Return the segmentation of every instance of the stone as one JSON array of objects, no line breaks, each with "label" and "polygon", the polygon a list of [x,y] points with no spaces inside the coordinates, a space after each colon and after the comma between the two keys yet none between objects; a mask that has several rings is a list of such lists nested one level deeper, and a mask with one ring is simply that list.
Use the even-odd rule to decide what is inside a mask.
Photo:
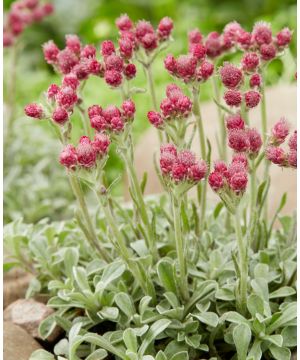
[{"label": "stone", "polygon": [[41,349],[40,344],[29,334],[25,330],[18,326],[10,322],[5,321],[3,325],[4,336],[3,337],[3,359],[8,360],[28,360],[31,354],[36,350]]},{"label": "stone", "polygon": [[[54,313],[54,310],[48,307],[44,304],[36,301],[32,299],[19,299],[8,306],[5,310],[3,316],[5,321],[9,321],[19,326],[28,332],[34,338],[42,340],[39,334],[38,329],[41,322],[49,316]],[[55,340],[59,334],[59,331],[54,330],[53,332],[47,340],[50,342]]]}]

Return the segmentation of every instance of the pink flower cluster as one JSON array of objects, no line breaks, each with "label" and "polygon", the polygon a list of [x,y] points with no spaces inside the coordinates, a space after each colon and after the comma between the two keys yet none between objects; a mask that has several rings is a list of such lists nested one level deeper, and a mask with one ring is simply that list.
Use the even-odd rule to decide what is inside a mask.
[{"label": "pink flower cluster", "polygon": [[297,168],[297,130],[289,137],[288,146],[289,150],[285,151],[280,145],[284,143],[289,134],[289,126],[287,122],[283,117],[273,126],[271,136],[269,140],[269,144],[266,150],[266,158],[273,163],[283,167],[288,167]]},{"label": "pink flower cluster", "polygon": [[255,158],[258,154],[261,148],[262,144],[262,140],[261,136],[258,131],[254,128],[250,128],[246,127],[244,121],[239,114],[234,114],[236,115],[231,115],[226,118],[226,125],[228,132],[228,144],[231,149],[238,153],[243,153],[247,154],[251,158]]},{"label": "pink flower cluster", "polygon": [[180,119],[188,117],[191,112],[192,108],[192,101],[188,97],[184,95],[182,91],[177,85],[173,84],[169,84],[166,89],[166,94],[167,98],[163,99],[160,105],[161,112],[149,111],[147,115],[149,122],[157,128],[163,128],[165,121],[176,119]]},{"label": "pink flower cluster", "polygon": [[133,121],[135,113],[135,103],[131,100],[125,100],[122,104],[120,109],[113,105],[111,105],[104,109],[97,105],[91,106],[88,110],[88,114],[90,119],[90,123],[92,128],[99,132],[104,132],[113,133],[117,134],[123,131],[126,123]]},{"label": "pink flower cluster", "polygon": [[238,195],[242,194],[246,190],[248,179],[247,171],[248,169],[248,162],[246,156],[243,154],[236,154],[233,158],[231,163],[228,167],[223,161],[216,162],[214,166],[214,170],[209,174],[208,181],[212,189],[216,192],[225,192],[234,193]]},{"label": "pink flower cluster", "polygon": [[167,144],[161,146],[160,151],[160,168],[163,176],[168,179],[177,184],[184,182],[197,183],[205,177],[207,172],[207,163],[203,160],[198,161],[194,153],[189,150],[184,150],[178,151],[173,144]]},{"label": "pink flower cluster", "polygon": [[97,133],[92,142],[89,137],[83,136],[80,138],[79,143],[76,148],[70,144],[65,147],[62,151],[59,158],[60,163],[67,168],[74,170],[79,167],[87,169],[96,166],[97,161],[100,160],[107,154],[110,143],[110,139],[107,135]]},{"label": "pink flower cluster", "polygon": [[160,43],[165,41],[169,39],[171,35],[173,28],[173,21],[168,17],[164,17],[160,22],[156,30],[153,27],[150,22],[144,20],[138,21],[135,25],[133,22],[128,16],[129,15],[124,14],[119,17],[116,21],[116,26],[118,27],[120,34],[119,46],[120,46],[121,53],[128,53],[131,57],[134,50],[137,50],[141,47],[148,52],[150,52],[157,48]]},{"label": "pink flower cluster", "polygon": [[17,37],[29,26],[33,23],[39,22],[43,20],[43,18],[51,14],[54,9],[52,4],[48,3],[40,4],[40,0],[20,0],[12,3],[10,10],[6,15],[6,19],[5,24],[3,30],[3,47],[9,47],[13,45]]}]

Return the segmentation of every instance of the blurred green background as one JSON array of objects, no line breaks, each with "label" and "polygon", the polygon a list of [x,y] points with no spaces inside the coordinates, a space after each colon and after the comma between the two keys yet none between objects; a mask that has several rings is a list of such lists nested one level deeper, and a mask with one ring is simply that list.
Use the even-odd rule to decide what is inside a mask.
[{"label": "blurred green background", "polygon": [[[93,43],[98,46],[105,39],[117,40],[117,30],[114,24],[116,17],[125,12],[135,21],[142,19],[150,20],[155,27],[163,16],[170,16],[174,21],[174,40],[169,49],[158,58],[154,65],[154,75],[158,99],[163,97],[166,84],[172,80],[163,67],[163,57],[169,52],[176,54],[187,51],[187,32],[197,26],[205,35],[211,31],[221,31],[228,22],[236,20],[249,32],[256,21],[263,20],[271,22],[274,33],[286,26],[296,29],[296,0],[232,0],[123,0],[54,0],[55,13],[41,23],[32,26],[26,30],[22,36],[23,50],[18,62],[17,102],[13,141],[5,148],[4,219],[6,223],[22,215],[27,222],[34,222],[46,216],[56,220],[72,215],[68,205],[72,199],[62,167],[57,162],[60,146],[46,123],[35,121],[24,117],[23,108],[27,103],[38,101],[51,82],[59,83],[59,79],[43,60],[41,45],[52,38],[60,47],[64,47],[64,34],[77,33],[84,43]],[[296,65],[296,30],[290,51],[283,58],[272,63],[269,71],[268,84],[274,84],[280,81],[293,81]],[[87,105],[95,104],[106,105],[120,102],[119,92],[111,90],[105,85],[102,79],[92,77],[85,88],[84,97]],[[137,94],[134,99],[137,104],[137,115],[134,127],[135,141],[138,141],[143,132],[149,126],[146,117],[147,111],[151,109],[151,101],[148,94]],[[110,182],[123,171],[122,164],[112,150],[108,166]],[[5,98],[10,69],[10,49],[4,49],[4,96]],[[139,74],[133,82],[135,86],[146,87],[143,72],[139,69]],[[202,92],[203,101],[209,99],[209,89],[207,85]],[[115,187],[116,194],[122,194],[122,183]],[[8,9],[12,1],[4,0],[4,11]]]}]

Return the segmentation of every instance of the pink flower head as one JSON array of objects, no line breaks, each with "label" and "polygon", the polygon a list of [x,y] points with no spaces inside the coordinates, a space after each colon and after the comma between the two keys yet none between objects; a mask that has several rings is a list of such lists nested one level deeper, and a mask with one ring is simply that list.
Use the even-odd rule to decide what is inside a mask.
[{"label": "pink flower head", "polygon": [[38,5],[39,1],[40,0],[25,0],[24,2],[24,6],[28,8],[29,9],[33,9]]},{"label": "pink flower head", "polygon": [[175,106],[175,110],[178,114],[179,116],[188,117],[192,109],[192,101],[186,96],[182,94],[178,99],[176,102]]},{"label": "pink flower head", "polygon": [[258,131],[254,128],[250,129],[247,129],[247,133],[249,141],[249,149],[251,153],[255,155],[260,151],[262,144],[262,140],[261,136]]},{"label": "pink flower head", "polygon": [[101,133],[97,133],[94,138],[94,141],[92,141],[92,145],[95,151],[102,156],[106,154],[107,154],[110,143],[110,141],[109,137],[105,134]]},{"label": "pink flower head", "polygon": [[74,168],[77,164],[77,155],[76,150],[73,145],[68,144],[65,148],[64,148],[60,154],[59,160],[62,165],[68,168]]},{"label": "pink flower head", "polygon": [[98,131],[103,131],[108,130],[109,126],[109,125],[104,117],[100,114],[98,115],[92,115],[94,116],[90,117],[90,121],[91,127]]},{"label": "pink flower head", "polygon": [[180,55],[177,61],[177,72],[179,77],[186,81],[192,78],[195,74],[195,72],[197,64],[197,60],[194,56],[190,55]]},{"label": "pink flower head", "polygon": [[130,59],[132,57],[134,48],[134,44],[127,38],[120,38],[119,41],[119,47],[121,56],[126,59]]},{"label": "pink flower head", "polygon": [[174,165],[173,163],[171,174],[172,178],[175,182],[179,182],[184,181],[187,176],[188,172],[188,168],[185,164],[175,161]]},{"label": "pink flower head", "polygon": [[109,56],[115,53],[115,47],[112,41],[108,40],[106,40],[102,42],[101,47],[101,53],[103,57]]},{"label": "pink flower head", "polygon": [[286,119],[282,117],[273,127],[272,130],[272,135],[273,139],[276,144],[282,144],[285,140],[289,133],[289,125]]},{"label": "pink flower head", "polygon": [[173,55],[169,54],[168,54],[165,59],[164,62],[165,67],[173,76],[176,73],[177,69],[177,62]]},{"label": "pink flower head", "polygon": [[89,58],[87,61],[86,65],[88,73],[93,75],[103,77],[104,75],[104,68],[102,64],[94,58]]},{"label": "pink flower head", "polygon": [[66,35],[66,47],[70,50],[76,54],[79,54],[81,49],[81,43],[79,37],[76,35],[70,34],[72,35]]},{"label": "pink flower head", "polygon": [[157,49],[157,37],[155,33],[147,33],[140,41],[141,45],[145,48],[143,49],[150,51],[155,49],[156,47]]},{"label": "pink flower head", "polygon": [[261,97],[260,93],[256,91],[252,90],[248,91],[244,94],[244,97],[247,108],[253,108],[257,106],[259,104]]},{"label": "pink flower head", "polygon": [[240,106],[240,105],[242,101],[242,95],[240,91],[236,90],[229,89],[224,95],[224,99],[227,105],[231,106],[235,106],[236,107]]},{"label": "pink flower head", "polygon": [[248,52],[250,53],[245,53],[241,61],[243,69],[244,70],[248,72],[250,72],[255,71],[259,64],[259,56],[254,52]]},{"label": "pink flower head", "polygon": [[268,146],[268,147],[266,150],[266,158],[273,163],[282,166],[284,166],[286,162],[286,155],[283,149],[279,147],[273,146]]},{"label": "pink flower head", "polygon": [[98,105],[93,105],[88,108],[88,115],[90,119],[95,116],[99,116],[102,115],[102,108]]},{"label": "pink flower head", "polygon": [[297,168],[297,151],[295,150],[290,150],[290,152],[288,154],[288,164],[291,166],[289,167]]},{"label": "pink flower head", "polygon": [[44,110],[42,106],[35,103],[31,103],[31,104],[26,105],[24,109],[26,115],[30,117],[38,119],[42,119],[45,115],[44,114]]},{"label": "pink flower head", "polygon": [[166,95],[168,98],[172,98],[174,95],[175,94],[182,94],[182,92],[180,88],[175,84],[168,84],[166,88]]},{"label": "pink flower head", "polygon": [[189,47],[189,53],[193,55],[198,61],[204,59],[206,55],[206,48],[203,44],[199,43],[195,44],[196,43],[191,43]]},{"label": "pink flower head", "polygon": [[243,77],[242,75],[242,71],[240,69],[229,63],[225,63],[225,64],[220,70],[220,74],[222,83],[228,88],[233,89],[240,85],[241,82]]},{"label": "pink flower head", "polygon": [[47,63],[50,64],[54,64],[57,62],[57,58],[60,51],[58,47],[56,45],[52,40],[49,41],[43,44],[43,49],[44,57]]},{"label": "pink flower head", "polygon": [[110,123],[113,118],[116,117],[121,117],[121,113],[119,109],[115,106],[113,105],[109,105],[107,108],[102,110],[102,114],[107,122]]},{"label": "pink flower head", "polygon": [[110,123],[111,129],[114,132],[118,133],[123,131],[124,127],[124,122],[121,117],[117,116],[119,117],[113,117]]},{"label": "pink flower head", "polygon": [[72,73],[68,74],[63,77],[62,85],[65,87],[70,87],[74,90],[76,90],[78,87],[80,83],[76,75]]},{"label": "pink flower head", "polygon": [[243,49],[247,49],[249,48],[251,44],[252,34],[244,30],[241,30],[238,35],[237,37],[237,41],[241,48]]},{"label": "pink flower head", "polygon": [[11,47],[9,46],[13,45],[14,41],[14,36],[9,32],[4,30],[3,35],[3,47]]},{"label": "pink flower head", "polygon": [[61,107],[59,107],[55,109],[52,114],[52,120],[58,124],[60,125],[64,125],[68,120],[69,119],[69,115],[67,111],[63,108]]},{"label": "pink flower head", "polygon": [[82,58],[95,58],[96,56],[96,48],[92,45],[89,44],[89,45],[84,46],[82,50],[81,49],[81,54],[80,54]]},{"label": "pink flower head", "polygon": [[159,112],[151,111],[149,111],[147,115],[148,119],[151,124],[157,128],[161,128],[163,126],[164,122],[162,117]]},{"label": "pink flower head", "polygon": [[264,22],[259,22],[255,24],[252,34],[253,38],[253,39],[259,46],[265,44],[270,44],[272,41],[272,31],[270,25]]},{"label": "pink flower head", "polygon": [[84,139],[84,141],[80,141],[78,145],[76,150],[77,154],[78,163],[82,166],[86,168],[90,168],[94,166],[96,162],[97,153],[94,148],[90,140]]},{"label": "pink flower head", "polygon": [[227,170],[227,166],[224,161],[216,161],[214,164],[214,168],[215,172],[217,172],[224,175],[226,174],[228,169]]},{"label": "pink flower head", "polygon": [[89,74],[89,70],[87,61],[83,61],[83,62],[77,64],[73,67],[72,72],[76,75],[77,79],[82,80],[84,80],[88,78]]},{"label": "pink flower head", "polygon": [[163,99],[160,105],[160,110],[161,108],[162,113],[165,118],[172,117],[172,116],[174,113],[174,107],[171,100],[168,98],[164,99]]},{"label": "pink flower head", "polygon": [[120,31],[128,31],[132,29],[133,28],[133,24],[131,20],[127,14],[123,14],[118,18],[116,20],[116,25]]},{"label": "pink flower head", "polygon": [[222,53],[222,40],[220,34],[216,32],[212,32],[210,33],[209,33],[206,39],[205,45],[207,49],[207,54],[210,58],[214,58],[218,56]]},{"label": "pink flower head", "polygon": [[276,47],[272,44],[264,44],[260,46],[260,54],[262,59],[266,61],[268,61],[274,59],[276,55]]},{"label": "pink flower head", "polygon": [[87,136],[81,136],[79,140],[79,144],[91,144],[91,141],[89,137]]},{"label": "pink flower head", "polygon": [[260,74],[256,73],[252,75],[251,76],[249,82],[249,84],[251,88],[256,87],[260,87],[262,82],[262,80]]},{"label": "pink flower head", "polygon": [[69,87],[64,87],[62,88],[61,88],[56,97],[57,101],[58,104],[62,107],[66,109],[71,109],[77,103],[78,99],[77,95],[73,88]]},{"label": "pink flower head", "polygon": [[160,153],[162,154],[165,153],[170,153],[174,155],[176,158],[177,156],[177,150],[174,144],[168,143],[170,144],[167,144],[161,145],[160,149]]},{"label": "pink flower head", "polygon": [[133,119],[136,109],[135,110],[135,105],[133,101],[129,99],[130,100],[125,100],[122,104],[123,116],[127,119]]},{"label": "pink flower head", "polygon": [[247,184],[248,180],[247,175],[248,174],[244,171],[240,172],[235,173],[230,179],[229,182],[230,189],[231,188],[234,192],[239,193],[245,191]]},{"label": "pink flower head", "polygon": [[129,80],[135,77],[136,75],[136,66],[133,64],[131,63],[126,65],[123,72],[125,77]]},{"label": "pink flower head", "polygon": [[228,143],[230,147],[231,148],[237,152],[245,152],[249,150],[249,139],[247,135],[243,129],[237,129],[233,130],[230,130],[228,134]]},{"label": "pink flower head", "polygon": [[75,65],[79,62],[78,58],[75,53],[68,48],[63,49],[65,50],[60,51],[58,55],[57,56],[57,60],[60,71],[64,74],[66,74],[70,73]]},{"label": "pink flower head", "polygon": [[190,44],[198,44],[202,42],[203,37],[201,33],[198,29],[195,29],[191,30],[188,34],[188,39]]},{"label": "pink flower head", "polygon": [[204,60],[200,65],[197,70],[196,76],[198,81],[205,81],[211,76],[212,76],[214,70],[214,66],[211,62]]},{"label": "pink flower head", "polygon": [[224,27],[223,34],[225,36],[233,42],[234,42],[237,40],[238,36],[243,29],[239,23],[235,21],[229,23]]},{"label": "pink flower head", "polygon": [[234,154],[232,160],[232,164],[237,164],[235,163],[241,164],[244,168],[246,172],[248,169],[248,163],[247,156],[243,153],[236,153],[238,154]]},{"label": "pink flower head", "polygon": [[223,177],[221,173],[216,171],[212,171],[214,172],[211,172],[208,178],[209,185],[211,186],[212,190],[216,191],[217,192],[222,189],[224,185],[224,181]]},{"label": "pink flower head", "polygon": [[124,65],[123,59],[120,57],[114,54],[110,55],[105,58],[105,62],[106,70],[114,70],[120,72],[122,72]]},{"label": "pink flower head", "polygon": [[161,151],[160,160],[160,168],[163,175],[169,175],[172,170],[173,166],[174,165],[176,160],[176,156],[174,153],[166,151]]},{"label": "pink flower head", "polygon": [[291,42],[292,36],[292,31],[288,28],[287,27],[283,29],[276,35],[276,43],[278,47],[283,47],[287,46]]},{"label": "pink flower head", "polygon": [[121,85],[122,81],[122,74],[119,72],[115,70],[107,70],[109,71],[105,71],[104,77],[107,84],[113,87],[117,87]]},{"label": "pink flower head", "polygon": [[187,167],[189,167],[195,164],[196,162],[196,157],[194,153],[192,151],[188,150],[183,150],[178,153],[177,158],[178,163],[180,163]]},{"label": "pink flower head", "polygon": [[196,183],[203,179],[205,176],[207,172],[207,165],[205,161],[203,160],[196,162],[195,164],[189,167],[188,172],[188,177],[191,181]]},{"label": "pink flower head", "polygon": [[289,139],[288,144],[290,149],[293,150],[297,151],[297,131],[294,131],[294,132]]},{"label": "pink flower head", "polygon": [[224,174],[227,180],[230,181],[230,179],[234,174],[242,172],[246,172],[247,168],[245,167],[245,163],[242,161],[232,161],[230,165],[228,166],[228,170],[226,174]]},{"label": "pink flower head", "polygon": [[53,4],[49,3],[46,3],[42,5],[42,9],[44,16],[47,16],[53,13],[54,12],[54,8]]},{"label": "pink flower head", "polygon": [[47,92],[47,98],[50,100],[54,100],[56,96],[60,90],[60,87],[59,86],[55,84],[51,84],[48,89]]},{"label": "pink flower head", "polygon": [[168,17],[165,17],[161,19],[158,26],[158,34],[159,38],[164,40],[168,38],[169,38],[173,29],[173,23],[172,19]]},{"label": "pink flower head", "polygon": [[245,123],[240,114],[232,114],[234,115],[229,115],[226,119],[226,126],[228,130],[240,129],[244,129],[245,127]]},{"label": "pink flower head", "polygon": [[141,40],[146,36],[144,35],[150,34],[154,34],[155,32],[150,22],[143,20],[139,20],[136,26],[136,36],[139,41],[143,41]]}]

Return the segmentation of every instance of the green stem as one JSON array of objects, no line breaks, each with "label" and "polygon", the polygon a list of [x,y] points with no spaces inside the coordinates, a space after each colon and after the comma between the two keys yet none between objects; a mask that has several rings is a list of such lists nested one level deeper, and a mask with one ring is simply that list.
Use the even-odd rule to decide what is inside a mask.
[{"label": "green stem", "polygon": [[237,243],[238,248],[239,262],[240,277],[239,286],[239,309],[244,316],[247,310],[247,289],[248,269],[247,250],[245,242],[243,238],[241,226],[241,220],[238,206],[235,213],[235,227]]},{"label": "green stem", "polygon": [[255,160],[252,160],[251,163],[251,175],[250,180],[251,184],[250,188],[251,192],[250,212],[250,217],[253,213],[255,209],[256,195],[256,171]]},{"label": "green stem", "polygon": [[177,199],[173,194],[172,196],[172,206],[174,226],[175,238],[177,256],[179,264],[180,278],[180,288],[183,299],[186,300],[189,298],[188,284],[187,277],[186,269],[185,252],[185,247],[184,240],[182,234],[181,218],[180,211],[180,205],[181,199]]},{"label": "green stem", "polygon": [[85,116],[85,112],[83,108],[80,106],[77,107],[79,111],[82,124],[83,128],[84,131],[87,136],[91,137],[92,133],[91,131],[91,127],[89,126],[89,122],[87,117]]}]

